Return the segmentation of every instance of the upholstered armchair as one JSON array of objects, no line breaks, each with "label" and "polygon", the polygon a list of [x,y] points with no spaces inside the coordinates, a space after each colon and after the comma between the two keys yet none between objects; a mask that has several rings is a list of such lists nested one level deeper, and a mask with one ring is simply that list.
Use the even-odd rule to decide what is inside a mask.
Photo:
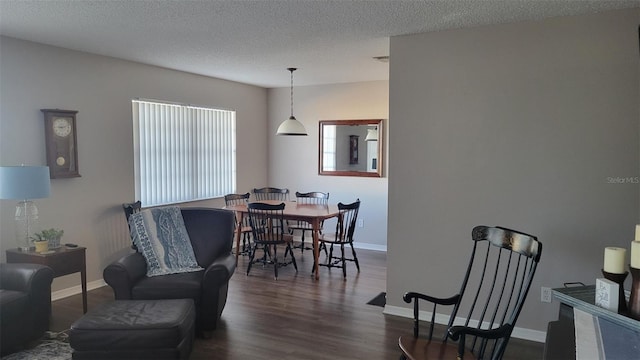
[{"label": "upholstered armchair", "polygon": [[226,303],[229,280],[236,268],[235,256],[231,253],[235,228],[233,211],[210,208],[183,208],[181,211],[185,226],[198,264],[205,271],[190,272],[148,277],[146,259],[138,252],[129,254],[107,266],[103,273],[104,280],[113,289],[116,300],[132,299],[137,300],[192,298],[196,306],[196,333],[202,336],[215,329]]},{"label": "upholstered armchair", "polygon": [[0,265],[0,355],[4,355],[18,350],[27,343],[42,336],[49,327],[49,320],[51,312],[51,286],[53,278],[53,270],[46,266],[35,264],[13,263],[8,264],[4,263]]}]

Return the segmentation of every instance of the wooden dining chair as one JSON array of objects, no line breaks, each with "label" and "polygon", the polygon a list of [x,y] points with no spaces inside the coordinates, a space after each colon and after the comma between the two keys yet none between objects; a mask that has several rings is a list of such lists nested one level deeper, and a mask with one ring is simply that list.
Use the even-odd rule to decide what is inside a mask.
[{"label": "wooden dining chair", "polygon": [[[501,227],[476,226],[472,232],[472,249],[470,258],[460,290],[457,294],[446,298],[439,298],[416,292],[407,292],[402,299],[408,303],[413,302],[414,321],[413,335],[399,337],[399,345],[402,352],[401,359],[495,359],[501,359],[528,293],[542,253],[542,245],[535,236]],[[437,305],[453,306],[444,337],[439,340],[432,339]],[[431,319],[428,336],[424,338],[419,336],[420,323],[419,316],[420,311],[419,304],[421,300],[432,303]]]},{"label": "wooden dining chair", "polygon": [[[240,230],[242,238],[242,249],[239,254],[245,255],[249,255],[250,243],[250,236],[252,231],[250,226],[248,217],[244,216],[242,222],[240,225]],[[228,194],[224,196],[226,206],[239,205],[247,205],[249,201],[250,195],[249,191],[248,193],[242,194]],[[238,223],[237,216],[236,218],[236,224]]]},{"label": "wooden dining chair", "polygon": [[272,200],[289,201],[290,199],[290,194],[289,189],[285,188],[265,187],[261,188],[254,188],[252,192],[256,201]]},{"label": "wooden dining chair", "polygon": [[[327,256],[326,263],[319,263],[318,266],[333,267],[341,267],[343,274],[346,280],[346,262],[351,261],[355,263],[358,272],[360,272],[359,262],[353,244],[357,218],[360,206],[360,201],[358,198],[356,202],[349,204],[338,203],[339,215],[336,224],[335,233],[323,234],[318,238],[320,246],[329,246],[329,255]],[[352,257],[348,259],[345,255],[345,245],[351,246]],[[341,256],[334,256],[334,245],[340,246]],[[315,262],[313,268],[315,270]]]},{"label": "wooden dining chair", "polygon": [[[262,188],[254,188],[253,191],[254,197],[256,201],[266,201],[270,200],[281,201],[290,201],[290,194],[289,189],[285,188],[264,187]],[[268,255],[269,251],[268,246],[265,250]]]},{"label": "wooden dining chair", "polygon": [[[284,213],[285,203],[274,205],[257,202],[248,203],[249,222],[252,229],[253,243],[250,252],[250,257],[247,269],[248,276],[254,263],[260,263],[264,266],[271,264],[273,265],[275,278],[277,281],[278,275],[278,268],[292,264],[297,272],[298,271],[295,257],[291,246],[293,237],[284,231]],[[278,257],[277,249],[278,245],[285,245],[285,251],[281,262]],[[263,257],[259,259],[255,259],[256,250],[260,247],[265,249]],[[287,261],[287,255],[291,258]]]},{"label": "wooden dining chair", "polygon": [[[296,192],[296,203],[302,204],[328,205],[329,193],[319,192],[305,192],[307,193]],[[300,245],[294,245],[294,248],[300,248],[302,253],[305,250],[312,250],[312,248],[305,248],[304,241],[305,243],[305,233],[312,232],[313,228],[308,221],[288,221],[287,224],[290,234],[294,235],[295,231],[301,231],[301,240]],[[320,234],[322,231],[322,227],[323,223],[321,221],[320,228]]]}]

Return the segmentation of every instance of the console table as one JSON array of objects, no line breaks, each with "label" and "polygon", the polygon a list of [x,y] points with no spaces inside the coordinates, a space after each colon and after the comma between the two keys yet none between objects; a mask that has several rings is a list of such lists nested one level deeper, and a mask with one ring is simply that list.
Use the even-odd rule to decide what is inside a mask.
[{"label": "console table", "polygon": [[[599,307],[595,305],[595,285],[582,286],[552,289],[552,293],[554,298],[560,301],[558,321],[549,322],[544,353],[544,359],[576,359],[576,344],[574,314],[574,309],[584,311],[597,319],[598,331],[603,349],[608,358],[627,359],[633,359],[640,351],[640,321],[631,318]],[[598,358],[596,353],[593,358]]]},{"label": "console table", "polygon": [[22,251],[19,249],[12,249],[6,250],[7,263],[32,263],[46,265],[53,269],[54,277],[58,277],[78,272],[80,272],[81,278],[83,308],[83,312],[87,313],[87,296],[86,273],[86,266],[85,247],[80,247],[70,248],[63,246],[50,253],[42,254],[31,251]]}]

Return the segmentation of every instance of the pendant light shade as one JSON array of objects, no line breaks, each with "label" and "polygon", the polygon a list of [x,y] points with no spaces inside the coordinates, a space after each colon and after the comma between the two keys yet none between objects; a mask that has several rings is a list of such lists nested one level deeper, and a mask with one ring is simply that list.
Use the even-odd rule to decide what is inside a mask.
[{"label": "pendant light shade", "polygon": [[367,129],[367,134],[365,138],[365,141],[377,141],[378,139],[378,133],[377,128],[373,128],[375,129]]},{"label": "pendant light shade", "polygon": [[283,121],[279,126],[277,131],[277,135],[292,135],[305,136],[307,135],[306,130],[302,123],[300,123],[293,115],[287,120]]},{"label": "pendant light shade", "polygon": [[288,68],[291,74],[291,114],[288,120],[283,121],[279,126],[276,135],[299,136],[307,136],[306,130],[303,124],[298,121],[293,114],[293,72],[298,69],[294,68]]}]

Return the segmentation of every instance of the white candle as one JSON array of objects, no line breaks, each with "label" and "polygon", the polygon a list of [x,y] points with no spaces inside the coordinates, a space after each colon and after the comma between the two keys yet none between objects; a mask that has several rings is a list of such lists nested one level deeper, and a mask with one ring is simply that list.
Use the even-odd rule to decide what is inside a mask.
[{"label": "white candle", "polygon": [[[604,254],[604,266],[603,271],[610,273],[621,274],[625,272],[624,265],[625,261],[626,249],[617,247],[606,247]],[[638,260],[640,262],[640,256]]]},{"label": "white candle", "polygon": [[635,241],[640,241],[640,224],[638,225],[636,225],[635,232]]},{"label": "white candle", "polygon": [[631,267],[633,268],[640,269],[640,241],[633,241],[631,244]]}]

